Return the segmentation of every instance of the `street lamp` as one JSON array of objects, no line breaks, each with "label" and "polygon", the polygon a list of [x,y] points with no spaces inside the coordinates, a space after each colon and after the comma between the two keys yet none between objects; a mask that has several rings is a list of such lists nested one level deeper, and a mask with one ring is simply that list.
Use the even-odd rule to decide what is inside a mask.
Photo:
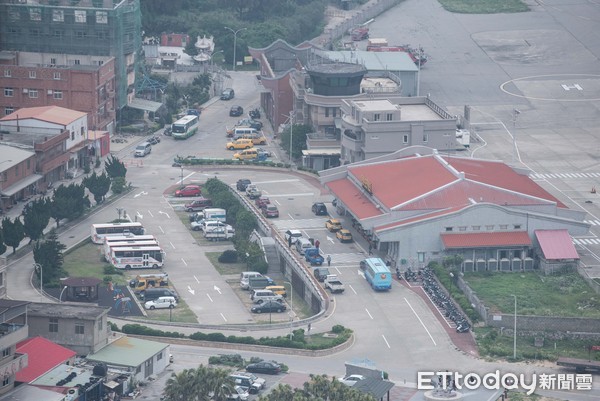
[{"label": "street lamp", "polygon": [[34,271],[39,270],[40,276],[40,299],[42,303],[43,301],[43,269],[41,264],[37,263],[34,262],[33,267],[34,265]]},{"label": "street lamp", "polygon": [[285,284],[289,284],[290,288],[290,340],[294,339],[293,338],[293,316],[294,312],[293,307],[293,287],[292,283],[287,281],[283,281]]},{"label": "street lamp", "polygon": [[59,303],[63,302],[62,301],[62,296],[64,292],[68,287],[66,286],[64,286],[60,293],[59,298]]},{"label": "street lamp", "polygon": [[289,115],[282,115],[283,117],[287,117],[290,124],[290,145],[289,150],[290,164],[290,168],[292,168],[293,160],[292,152],[293,150],[293,125],[294,111],[291,111]]},{"label": "street lamp", "polygon": [[225,26],[224,28],[230,31],[234,34],[234,38],[233,57],[233,71],[237,70],[236,69],[236,54],[237,36],[238,32],[243,31],[241,30],[245,30],[248,28],[241,28],[237,30],[232,30],[234,29]]},{"label": "street lamp", "polygon": [[517,118],[521,113],[518,109],[514,108],[513,111],[513,120],[512,118],[513,126],[513,133],[512,138],[513,136],[513,161],[516,162],[518,158],[517,151],[516,132],[516,128]]},{"label": "street lamp", "polygon": [[183,181],[184,183],[183,174],[184,170],[183,165],[180,166],[181,170],[181,173],[180,186],[183,187]]},{"label": "street lamp", "polygon": [[512,297],[514,297],[514,318],[513,337],[514,337],[513,344],[513,359],[516,360],[516,352],[517,332],[517,299],[516,295],[511,294]]}]

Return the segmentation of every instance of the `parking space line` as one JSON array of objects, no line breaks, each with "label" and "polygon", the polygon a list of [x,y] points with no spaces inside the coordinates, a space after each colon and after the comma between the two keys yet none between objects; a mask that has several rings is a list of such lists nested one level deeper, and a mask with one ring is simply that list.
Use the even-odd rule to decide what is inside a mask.
[{"label": "parking space line", "polygon": [[172,242],[169,242],[172,248],[175,249],[176,249],[176,248]]},{"label": "parking space line", "polygon": [[382,337],[388,348],[391,349],[391,347],[385,336],[382,333]]},{"label": "parking space line", "polygon": [[429,331],[422,320],[421,319],[412,306],[406,298],[404,298],[405,301],[410,308],[421,324],[429,336],[435,347],[437,344]]},{"label": "parking space line", "polygon": [[148,210],[148,214],[152,217],[154,217],[154,216],[150,210]]},{"label": "parking space line", "polygon": [[158,227],[162,233],[162,234],[166,234],[165,233],[161,226],[158,226]]},{"label": "parking space line", "polygon": [[188,265],[184,259],[182,257],[181,259],[185,266],[189,266]]},{"label": "parking space line", "polygon": [[354,289],[352,285],[348,285],[348,286],[355,294],[356,296],[357,294],[357,293],[355,289]]},{"label": "parking space line", "polygon": [[206,294],[207,298],[208,297],[211,302],[214,302],[211,296],[207,293]]},{"label": "parking space line", "polygon": [[368,310],[368,309],[365,308],[365,310],[369,316],[373,321],[374,318],[373,317]]},{"label": "parking space line", "polygon": [[220,314],[221,316],[226,323],[227,321],[227,320],[223,314],[221,312]]}]

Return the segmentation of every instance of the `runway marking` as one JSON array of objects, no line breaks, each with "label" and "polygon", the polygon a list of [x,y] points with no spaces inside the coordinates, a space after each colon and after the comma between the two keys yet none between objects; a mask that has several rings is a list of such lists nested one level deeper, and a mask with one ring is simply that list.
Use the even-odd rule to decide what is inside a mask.
[{"label": "runway marking", "polygon": [[221,316],[226,323],[227,321],[227,320],[223,314],[221,312],[220,314]]},{"label": "runway marking", "polygon": [[352,285],[348,285],[348,286],[355,294],[356,296],[357,294],[357,293],[355,289],[354,289]]},{"label": "runway marking", "polygon": [[391,349],[391,347],[385,336],[382,333],[382,337],[388,348]]},{"label": "runway marking", "polygon": [[421,324],[429,336],[435,347],[437,344],[429,331],[421,319],[412,306],[406,298],[404,298],[405,301],[410,308]]},{"label": "runway marking", "polygon": [[365,310],[370,318],[373,320],[374,318],[373,317],[368,310],[368,309],[365,308]]}]

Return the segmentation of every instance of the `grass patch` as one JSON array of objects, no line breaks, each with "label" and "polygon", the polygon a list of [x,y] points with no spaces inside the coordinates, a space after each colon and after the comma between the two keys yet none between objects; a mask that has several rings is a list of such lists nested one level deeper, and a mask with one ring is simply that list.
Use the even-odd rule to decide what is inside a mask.
[{"label": "grass patch", "polygon": [[510,314],[514,312],[514,299],[511,294],[517,295],[517,313],[523,315],[600,318],[600,298],[576,272],[552,275],[542,275],[535,272],[512,273],[490,272],[464,273],[464,279],[477,294],[486,306],[490,308],[492,312],[499,311],[503,313]]},{"label": "grass patch", "polygon": [[[94,244],[88,239],[77,246],[65,252],[63,269],[68,273],[69,277],[94,277],[102,280],[109,275],[112,279],[112,282],[117,285],[127,285],[128,279],[122,272],[111,268],[111,265],[103,260],[101,256],[101,246]],[[110,269],[114,274],[107,274],[105,269]]]},{"label": "grass patch", "polygon": [[238,274],[238,275],[242,272],[247,270],[247,266],[245,262],[229,263],[221,263],[218,259],[222,252],[206,252],[205,254],[211,263],[218,272],[222,275],[227,275]]},{"label": "grass patch", "polygon": [[524,12],[529,11],[529,7],[520,0],[505,0],[501,1],[495,0],[438,0],[439,2],[447,11],[455,13],[472,14],[484,14],[511,13]]},{"label": "grass patch", "polygon": [[146,311],[148,320],[153,321],[163,321],[181,323],[198,323],[197,317],[182,299],[180,298],[177,304],[177,307],[171,310],[167,309],[158,309]]}]

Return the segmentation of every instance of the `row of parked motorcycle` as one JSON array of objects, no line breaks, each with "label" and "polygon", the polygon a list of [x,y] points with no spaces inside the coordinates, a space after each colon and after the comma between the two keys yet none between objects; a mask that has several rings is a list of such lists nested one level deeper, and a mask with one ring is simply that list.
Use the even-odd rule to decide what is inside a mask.
[{"label": "row of parked motorcycle", "polygon": [[[461,333],[470,332],[471,326],[465,315],[459,309],[445,290],[440,287],[435,277],[432,269],[426,267],[415,272],[409,268],[404,274],[404,278],[409,282],[415,282],[420,281],[423,288],[431,300],[445,317],[456,325],[456,332]],[[396,272],[398,278],[401,279],[401,274],[398,269]]]}]

